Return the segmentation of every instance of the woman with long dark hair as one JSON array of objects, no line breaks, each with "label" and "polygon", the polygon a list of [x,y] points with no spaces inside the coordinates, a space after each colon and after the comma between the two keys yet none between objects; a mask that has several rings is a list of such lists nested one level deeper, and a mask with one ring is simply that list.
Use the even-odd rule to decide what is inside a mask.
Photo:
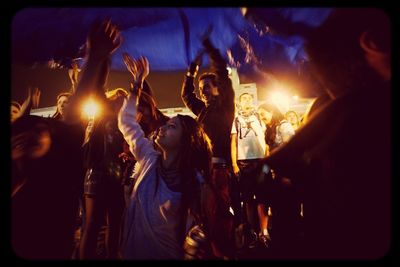
[{"label": "woman with long dark hair", "polygon": [[155,137],[155,147],[153,142],[145,137],[144,133],[136,119],[138,95],[142,86],[142,82],[148,73],[148,64],[146,59],[142,58],[136,62],[138,68],[135,77],[135,84],[131,94],[125,102],[119,114],[119,128],[128,144],[131,151],[139,163],[139,169],[135,174],[136,182],[126,214],[125,231],[123,235],[122,253],[124,259],[183,259],[182,247],[186,231],[186,220],[189,210],[194,211],[193,207],[198,206],[200,199],[199,190],[199,177],[209,179],[211,165],[211,147],[209,139],[200,125],[190,116],[179,115],[170,119],[166,124],[159,128]]},{"label": "woman with long dark hair", "polygon": [[295,133],[293,128],[291,124],[285,120],[285,118],[279,109],[273,103],[267,102],[259,106],[258,111],[261,119],[263,120],[267,127],[266,134],[266,143],[268,144],[270,151],[271,151],[283,143],[287,142]]}]

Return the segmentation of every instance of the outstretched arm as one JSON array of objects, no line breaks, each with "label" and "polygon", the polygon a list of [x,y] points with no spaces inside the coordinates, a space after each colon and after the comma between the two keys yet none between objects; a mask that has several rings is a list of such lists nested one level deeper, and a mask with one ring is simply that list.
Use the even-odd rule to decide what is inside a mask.
[{"label": "outstretched arm", "polygon": [[221,99],[225,106],[231,110],[234,110],[234,92],[231,81],[228,74],[227,65],[225,60],[217,49],[213,45],[208,37],[203,39],[203,44],[209,56],[211,64],[211,71],[217,75],[217,82]]},{"label": "outstretched arm", "polygon": [[21,109],[17,117],[25,116],[30,114],[31,110],[31,109],[38,108],[39,104],[41,91],[37,88],[35,88],[32,92],[32,89],[30,87],[28,90],[28,96],[26,100],[24,102],[21,107]]},{"label": "outstretched arm", "polygon": [[199,115],[201,111],[205,108],[205,106],[204,102],[197,98],[194,92],[195,91],[194,80],[197,75],[198,70],[201,63],[200,63],[202,55],[203,55],[203,51],[200,51],[196,58],[190,65],[186,75],[184,81],[181,91],[181,96],[182,100],[187,108],[188,108],[197,116]]},{"label": "outstretched arm", "polygon": [[72,94],[75,93],[78,82],[78,75],[80,70],[76,61],[73,61],[71,65],[72,68],[68,70],[68,74],[71,82],[71,92]]},{"label": "outstretched arm", "polygon": [[149,72],[149,65],[146,58],[142,57],[142,58],[135,60],[131,58],[132,75],[134,79],[134,85],[128,97],[125,101],[119,113],[118,120],[118,126],[125,139],[129,146],[129,149],[136,159],[140,162],[142,162],[155,153],[152,142],[145,137],[144,133],[136,119],[138,100],[142,89],[141,85],[142,85]]},{"label": "outstretched arm", "polygon": [[113,25],[110,20],[100,23],[93,24],[88,36],[86,45],[87,47],[87,60],[82,72],[81,78],[77,85],[75,94],[71,96],[69,104],[66,111],[66,117],[65,122],[72,124],[77,122],[80,117],[80,106],[82,101],[91,95],[100,96],[104,99],[104,87],[107,80],[111,58],[111,54],[119,47],[122,41],[119,31],[115,25]]}]

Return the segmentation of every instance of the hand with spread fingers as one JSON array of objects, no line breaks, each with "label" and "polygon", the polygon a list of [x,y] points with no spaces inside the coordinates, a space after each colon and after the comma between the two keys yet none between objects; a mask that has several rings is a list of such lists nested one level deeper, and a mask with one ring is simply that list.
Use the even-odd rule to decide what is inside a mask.
[{"label": "hand with spread fingers", "polygon": [[123,55],[123,60],[128,70],[132,75],[134,82],[136,79],[137,73],[136,60],[129,55],[128,53],[124,52]]},{"label": "hand with spread fingers", "polygon": [[147,76],[148,76],[149,72],[149,63],[146,57],[141,56],[137,61],[137,67],[138,75],[137,79],[140,84],[143,84],[144,81]]},{"label": "hand with spread fingers", "polygon": [[100,23],[94,23],[89,33],[87,40],[87,44],[88,54],[90,57],[101,58],[105,58],[112,54],[122,43],[122,37],[116,25],[111,22],[111,20],[107,20]]},{"label": "hand with spread fingers", "polygon": [[140,57],[139,59],[135,59],[131,57],[128,53],[123,53],[123,56],[124,62],[128,69],[132,75],[133,79],[133,83],[131,87],[131,91],[136,94],[138,94],[138,90],[142,88],[144,80],[145,80],[149,73],[149,63],[146,57]]}]

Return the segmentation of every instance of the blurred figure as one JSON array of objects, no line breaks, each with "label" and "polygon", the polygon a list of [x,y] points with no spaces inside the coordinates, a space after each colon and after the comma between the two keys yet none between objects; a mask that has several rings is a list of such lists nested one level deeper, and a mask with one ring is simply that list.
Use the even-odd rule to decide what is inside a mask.
[{"label": "blurred figure", "polygon": [[66,109],[68,105],[69,98],[71,95],[71,93],[65,92],[58,94],[57,99],[56,111],[52,116],[52,118],[54,118],[58,120],[64,120],[64,116]]},{"label": "blurred figure", "polygon": [[84,140],[84,130],[81,119],[81,103],[88,98],[100,94],[104,95],[104,85],[107,78],[108,62],[109,55],[119,46],[120,41],[118,32],[109,21],[94,25],[88,36],[88,45],[87,61],[83,70],[82,76],[77,85],[76,91],[71,96],[62,121],[52,118],[43,118],[36,116],[24,116],[14,122],[12,126],[12,157],[13,168],[12,176],[13,180],[12,197],[12,245],[17,256],[28,259],[53,259],[63,260],[71,258],[73,247],[73,241],[79,197],[82,193],[82,187],[84,174],[82,163],[82,144]]},{"label": "blurred figure", "polygon": [[21,107],[21,106],[18,102],[14,101],[12,101],[11,104],[10,108],[11,122],[14,122],[19,116],[20,111]]},{"label": "blurred figure", "polygon": [[14,101],[11,102],[11,122],[13,122],[18,118],[20,117],[29,115],[32,109],[38,108],[40,100],[40,96],[41,92],[37,87],[32,90],[31,88],[28,88],[28,95],[26,99],[21,106],[18,102]]},{"label": "blurred figure", "polygon": [[266,143],[267,143],[271,152],[280,145],[289,141],[289,140],[295,133],[291,123],[287,122],[284,117],[278,108],[272,103],[268,102],[263,104],[258,107],[258,112],[262,120],[266,124],[267,128],[265,136]]},{"label": "blurred figure", "polygon": [[[264,176],[265,180],[261,195],[263,195],[270,205],[270,210],[273,214],[272,219],[267,220],[267,229],[271,228],[270,239],[272,238],[271,247],[275,256],[286,253],[291,254],[297,244],[295,239],[299,229],[298,226],[300,214],[300,200],[298,192],[298,188],[288,181],[286,177],[280,177],[279,174],[268,174]],[[287,142],[294,136],[295,132],[291,124],[286,119],[274,103],[267,102],[259,106],[258,111],[261,118],[267,126],[265,134],[266,143],[268,144],[272,153]],[[289,182],[286,183],[276,183],[281,179]],[[271,227],[270,223],[274,224]]]},{"label": "blurred figure", "polygon": [[303,117],[302,125],[306,124],[310,119],[312,115],[313,116],[321,110],[322,110],[325,105],[329,103],[332,100],[328,93],[324,93],[322,94],[316,98],[308,108],[305,113]]},{"label": "blurred figure", "polygon": [[[306,243],[299,257],[329,259],[376,259],[384,256],[389,252],[391,236],[391,94],[391,27],[389,18],[382,10],[367,8],[337,8],[321,26],[309,34],[306,47],[313,68],[331,100],[325,105],[321,107],[287,144],[279,149],[268,158],[266,162],[274,171],[302,185],[304,192],[304,211]],[[379,130],[375,131],[363,130],[371,121],[379,123]],[[371,140],[380,140],[378,145],[371,146]]]},{"label": "blurred figure", "polygon": [[291,124],[294,131],[296,131],[300,125],[300,120],[299,116],[295,111],[291,110],[290,110],[285,113],[285,119]]},{"label": "blurred figure", "polygon": [[73,93],[75,92],[78,82],[78,78],[80,70],[77,61],[77,59],[76,59],[71,62],[71,66],[68,70],[68,75],[71,82],[71,87],[70,92]]},{"label": "blurred figure", "polygon": [[122,105],[123,100],[128,93],[121,89],[116,89],[106,93],[106,97],[103,99],[98,98],[97,103],[101,104],[102,110],[101,118],[94,118],[92,125],[88,125],[85,141],[83,147],[85,155],[85,167],[87,168],[84,185],[84,197],[85,223],[83,227],[83,233],[80,246],[80,257],[83,259],[87,258],[92,259],[96,258],[96,252],[98,235],[105,217],[107,222],[106,241],[106,257],[110,259],[117,259],[118,249],[118,240],[122,215],[124,206],[122,168],[119,156],[123,148],[123,138],[117,127],[117,114]]}]

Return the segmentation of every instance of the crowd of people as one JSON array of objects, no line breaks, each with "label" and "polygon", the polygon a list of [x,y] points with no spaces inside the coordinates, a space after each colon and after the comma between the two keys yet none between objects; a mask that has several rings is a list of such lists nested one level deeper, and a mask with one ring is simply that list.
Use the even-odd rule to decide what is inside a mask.
[{"label": "crowd of people", "polygon": [[[374,9],[336,9],[319,28],[307,36],[306,48],[316,75],[326,91],[315,101],[303,120],[293,110],[284,114],[270,101],[256,107],[253,94],[245,93],[237,96],[239,105],[235,108],[235,95],[224,58],[211,42],[208,31],[201,38],[203,49],[189,66],[184,78],[181,93],[182,100],[195,116],[178,115],[169,119],[158,109],[152,89],[146,80],[151,70],[146,57],[133,58],[125,52],[122,59],[131,75],[130,88],[105,92],[111,57],[123,41],[120,31],[110,20],[94,23],[87,37],[85,64],[79,74],[76,65],[70,74],[72,89],[57,96],[57,112],[50,119],[29,115],[30,110],[39,105],[40,89],[30,89],[26,101],[21,105],[11,102],[12,147],[11,244],[16,256],[26,259],[110,259],[114,260],[191,259],[221,260],[246,259],[369,259],[382,257],[389,251],[391,232],[391,173],[390,24],[388,18],[382,11]],[[88,98],[102,105],[101,113],[82,120],[80,104]],[[204,52],[208,55],[211,68],[197,78]],[[99,254],[99,235],[105,225],[106,231],[103,243],[106,252]],[[378,124],[375,130],[366,130],[371,121]],[[374,113],[365,116],[373,106]],[[198,92],[196,96],[196,78],[198,82]],[[79,228],[79,239],[74,238]]]}]

